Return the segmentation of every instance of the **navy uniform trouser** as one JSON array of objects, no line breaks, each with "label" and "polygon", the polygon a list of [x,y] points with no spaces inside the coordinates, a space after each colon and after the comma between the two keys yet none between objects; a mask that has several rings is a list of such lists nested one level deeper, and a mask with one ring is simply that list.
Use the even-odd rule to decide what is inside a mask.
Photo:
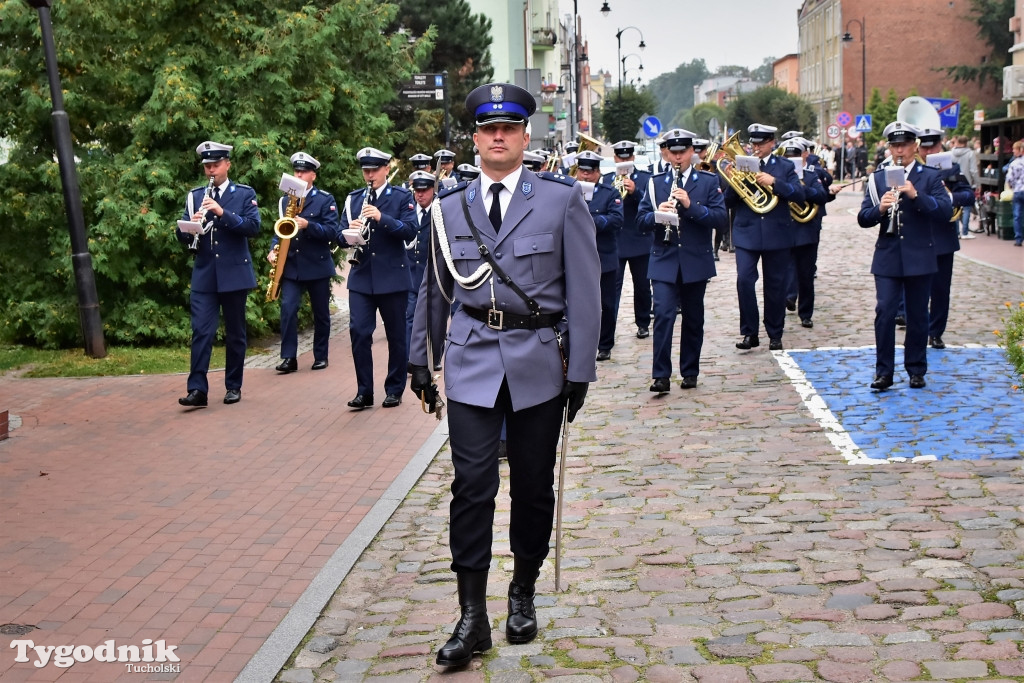
[{"label": "navy uniform trouser", "polygon": [[786,298],[791,301],[798,301],[798,316],[801,320],[813,318],[815,293],[814,286],[819,242],[796,246],[792,248],[792,264],[790,270],[790,279]]},{"label": "navy uniform trouser", "polygon": [[330,277],[304,281],[281,279],[281,358],[297,358],[298,317],[303,291],[308,292],[313,315],[314,329],[313,342],[314,360],[328,360],[329,339],[331,326],[329,305],[331,292],[331,284]]},{"label": "navy uniform trouser", "polygon": [[471,572],[488,570],[491,561],[495,500],[499,487],[498,442],[504,422],[507,426],[506,443],[509,472],[510,511],[509,533],[510,549],[516,558],[539,562],[547,556],[554,518],[554,466],[565,401],[559,397],[519,411],[513,411],[507,380],[503,382],[493,407],[480,407],[448,399],[448,406],[452,460],[455,473],[452,485],[449,538],[452,555],[452,571]]},{"label": "navy uniform trouser", "polygon": [[617,285],[620,284],[618,270],[613,270],[601,272],[600,281],[601,313],[600,329],[598,350],[610,351],[614,345],[614,337],[616,325],[617,305],[619,290]]},{"label": "navy uniform trouser", "polygon": [[357,383],[358,395],[374,395],[373,364],[371,346],[378,311],[383,322],[388,348],[388,370],[384,385],[386,394],[401,395],[404,390],[407,376],[408,352],[406,344],[405,316],[408,299],[408,291],[372,295],[349,291],[350,321],[350,336]]},{"label": "navy uniform trouser", "polygon": [[737,289],[740,312],[740,334],[759,338],[758,309],[755,286],[758,279],[758,261],[761,261],[763,273],[764,326],[769,339],[782,339],[786,314],[785,303],[791,258],[790,248],[757,252],[736,246]]},{"label": "navy uniform trouser", "polygon": [[894,374],[895,357],[896,317],[901,295],[905,295],[906,319],[907,324],[904,345],[904,367],[909,375],[925,375],[927,370],[928,300],[930,294],[932,274],[908,277],[890,277],[875,275],[876,303],[874,324],[876,345],[876,376],[889,376]]},{"label": "navy uniform trouser", "polygon": [[207,375],[211,354],[222,312],[225,324],[225,389],[240,389],[242,385],[243,369],[247,344],[245,312],[248,289],[229,292],[199,292],[192,290],[190,298],[192,334],[190,372],[187,381],[187,391],[197,390],[207,393],[209,389]]},{"label": "navy uniform trouser", "polygon": [[620,258],[615,290],[616,294],[616,319],[627,263],[629,267],[634,288],[634,315],[637,328],[649,328],[650,324],[652,300],[651,295],[651,284],[648,278],[649,254],[639,256]]},{"label": "navy uniform trouser", "polygon": [[683,284],[679,275],[675,283],[653,280],[654,314],[652,378],[669,378],[672,374],[672,359],[671,355],[677,306],[681,311],[682,317],[679,356],[680,375],[684,377],[696,377],[699,373],[699,362],[704,336],[704,299],[707,280]]},{"label": "navy uniform trouser", "polygon": [[932,277],[930,297],[928,336],[933,337],[940,337],[944,334],[948,320],[950,303],[951,288],[954,259],[954,253],[937,255],[937,262],[938,270]]}]

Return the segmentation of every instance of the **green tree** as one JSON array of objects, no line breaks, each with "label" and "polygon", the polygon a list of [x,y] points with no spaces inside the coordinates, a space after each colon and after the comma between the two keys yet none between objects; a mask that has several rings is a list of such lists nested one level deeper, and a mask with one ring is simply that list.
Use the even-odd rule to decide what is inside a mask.
[{"label": "green tree", "polygon": [[654,111],[659,119],[664,122],[672,121],[680,111],[689,109],[694,106],[694,87],[698,85],[708,77],[709,72],[703,59],[695,59],[687,63],[680,64],[673,72],[662,74],[652,79],[648,85],[647,90],[654,98],[657,104]]},{"label": "green tree", "polygon": [[[261,285],[266,285],[268,253],[281,173],[289,171],[288,156],[305,149],[324,163],[318,184],[340,197],[362,182],[353,153],[366,144],[388,148],[391,125],[382,108],[425,56],[429,42],[386,33],[397,7],[372,0],[350,0],[318,7],[291,0],[196,4],[182,0],[153,0],[149,2],[66,0],[53,5],[54,34],[81,189],[84,213],[107,340],[113,343],[180,343],[189,340],[188,293],[191,263],[172,234],[188,189],[202,183],[194,147],[208,138],[234,145],[232,179],[254,186],[260,199],[264,229],[250,246]],[[52,149],[49,97],[37,15],[23,0],[0,0],[0,101],[0,135],[13,143],[8,163],[0,167],[0,226],[8,244],[17,244],[0,263],[0,299],[6,311],[0,336],[43,346],[75,346],[80,333],[59,173]],[[266,333],[278,316],[277,304],[264,304],[262,290],[254,292],[246,312],[251,333]]]},{"label": "green tree", "polygon": [[706,102],[684,112],[680,112],[681,116],[677,117],[679,121],[673,120],[673,127],[680,127],[695,133],[699,136],[710,139],[711,135],[708,129],[708,125],[712,119],[717,119],[721,127],[726,121],[726,110],[715,103]]},{"label": "green tree", "polygon": [[764,59],[759,67],[750,71],[750,78],[755,81],[763,83],[770,83],[774,81],[774,63],[777,58],[772,56]]},{"label": "green tree", "polygon": [[975,81],[983,87],[988,80],[997,87],[1002,81],[1002,69],[1011,63],[1010,50],[1013,46],[1013,34],[1007,28],[1015,10],[1015,0],[970,0],[970,17],[978,26],[977,36],[991,48],[989,54],[981,56],[978,63],[935,67],[939,71],[945,71],[955,82],[964,81],[968,82]]},{"label": "green tree", "polygon": [[653,96],[646,90],[637,90],[631,85],[623,88],[621,94],[616,89],[606,96],[599,118],[602,130],[602,137],[609,142],[613,142],[621,140],[636,140],[636,134],[640,127],[639,121],[642,116],[654,110],[655,104]]},{"label": "green tree", "polygon": [[[469,92],[479,85],[489,82],[493,76],[490,53],[492,21],[482,14],[473,14],[467,0],[396,0],[399,7],[398,13],[388,27],[389,32],[403,31],[412,36],[429,36],[433,45],[421,69],[427,73],[447,73],[451,137],[451,147],[460,158],[472,158],[472,136],[475,126],[473,117],[465,110],[464,101]],[[407,139],[398,140],[393,152],[403,161],[415,153],[431,154],[447,144],[444,138],[443,110],[440,106],[430,109],[396,101],[386,109],[395,123],[395,130],[407,132]]]},{"label": "green tree", "polygon": [[[730,127],[743,131],[751,124],[757,122],[778,127],[780,133],[789,130],[801,130],[809,137],[817,136],[817,118],[810,104],[798,96],[773,86],[768,86],[740,95],[728,105],[728,122]],[[742,132],[740,138],[746,138]]]}]

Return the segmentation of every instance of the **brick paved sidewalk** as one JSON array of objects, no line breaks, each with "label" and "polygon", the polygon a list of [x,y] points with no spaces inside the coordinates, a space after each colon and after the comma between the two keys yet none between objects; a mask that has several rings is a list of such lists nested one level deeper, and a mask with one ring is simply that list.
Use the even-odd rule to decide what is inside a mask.
[{"label": "brick paved sidewalk", "polygon": [[[699,388],[683,392],[674,376],[672,393],[659,399],[650,393],[651,340],[636,340],[626,296],[611,362],[599,364],[599,378],[571,432],[565,500],[563,592],[555,595],[550,557],[537,584],[541,635],[531,644],[511,646],[504,641],[505,594],[511,573],[505,479],[496,519],[496,554],[487,591],[496,647],[447,680],[521,682],[557,678],[575,683],[649,681],[779,681],[1024,680],[1024,477],[1020,460],[939,461],[909,464],[848,465],[780,367],[786,354],[733,349],[739,336],[733,256],[725,253],[707,293],[707,328]],[[432,659],[457,618],[454,579],[448,568],[447,521],[451,464],[447,450],[440,453],[337,590],[280,681],[441,681]],[[868,267],[875,231],[856,228],[857,197],[841,195],[826,220],[818,272],[815,328],[804,330],[790,313],[784,341],[787,349],[857,348],[873,345],[873,283]],[[945,341],[952,348],[991,345],[1005,301],[1024,288],[1024,280],[1009,270],[958,258],[954,273],[953,308]],[[843,389],[851,400],[883,410],[878,396],[868,390],[873,368],[869,365]],[[956,411],[960,400],[929,388],[915,394],[928,411]],[[1024,410],[994,427],[1012,435],[1024,432]],[[952,430],[945,438],[967,444],[972,434]]]}]

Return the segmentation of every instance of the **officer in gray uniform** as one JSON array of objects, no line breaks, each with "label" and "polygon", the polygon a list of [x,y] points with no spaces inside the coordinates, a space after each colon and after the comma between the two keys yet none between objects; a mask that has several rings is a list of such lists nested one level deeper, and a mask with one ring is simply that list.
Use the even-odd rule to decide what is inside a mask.
[{"label": "officer in gray uniform", "polygon": [[[571,422],[583,403],[589,383],[596,380],[596,356],[600,317],[600,265],[593,222],[577,182],[561,174],[532,172],[521,164],[530,139],[525,125],[537,106],[531,93],[511,84],[493,83],[478,87],[467,96],[466,108],[476,116],[474,140],[481,156],[481,177],[441,194],[433,213],[438,247],[431,257],[437,260],[440,290],[462,302],[448,328],[444,367],[454,476],[450,514],[451,569],[456,572],[461,617],[451,637],[436,655],[439,666],[458,667],[470,663],[473,654],[491,648],[491,627],[486,608],[488,570],[490,565],[495,498],[499,486],[498,443],[502,422],[506,422],[511,504],[509,542],[515,560],[508,600],[507,641],[522,644],[537,636],[534,585],[549,548],[554,512],[554,466],[563,410]],[[432,389],[427,363],[427,327],[433,336],[442,334],[449,317],[439,313],[441,292],[430,284],[429,269],[418,296],[410,358],[413,391],[423,399]]]}]

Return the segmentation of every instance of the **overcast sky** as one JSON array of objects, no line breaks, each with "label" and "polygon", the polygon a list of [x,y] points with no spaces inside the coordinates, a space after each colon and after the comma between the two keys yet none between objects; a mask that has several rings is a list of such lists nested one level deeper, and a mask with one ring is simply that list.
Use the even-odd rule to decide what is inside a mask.
[{"label": "overcast sky", "polygon": [[[663,73],[674,71],[679,64],[703,58],[710,72],[723,65],[740,65],[755,69],[768,57],[779,58],[798,51],[797,12],[803,0],[607,0],[612,11],[605,17],[599,12],[604,0],[576,0],[582,22],[583,40],[588,42],[591,74],[603,68],[613,74],[612,83],[618,83],[617,32],[622,29],[622,57],[636,52],[640,57],[629,57],[625,63],[626,69],[634,69],[643,62],[643,84]],[[573,12],[574,0],[560,0],[561,18]],[[641,34],[647,46],[644,51],[637,48]],[[633,25],[640,31],[625,28]]]}]

